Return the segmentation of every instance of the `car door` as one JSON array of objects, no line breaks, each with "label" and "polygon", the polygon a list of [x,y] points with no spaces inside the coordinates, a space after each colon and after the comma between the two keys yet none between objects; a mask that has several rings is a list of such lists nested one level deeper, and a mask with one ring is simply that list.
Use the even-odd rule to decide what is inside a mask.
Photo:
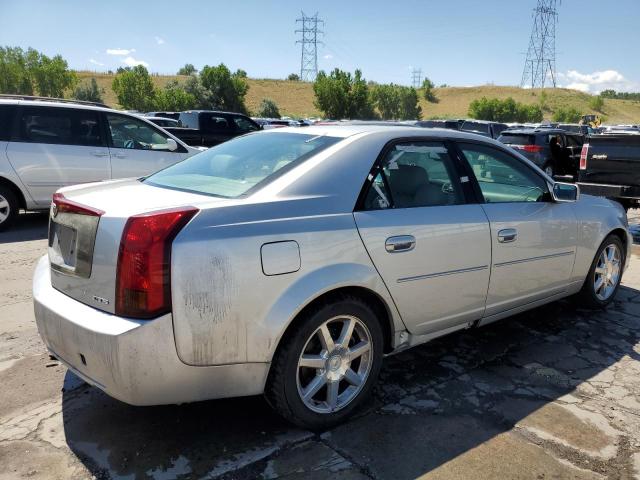
[{"label": "car door", "polygon": [[492,256],[490,279],[485,316],[500,313],[534,301],[550,297],[566,289],[572,272],[577,242],[577,221],[571,203],[557,203],[552,200],[545,177],[526,162],[503,149],[485,144],[458,142],[462,157],[468,162],[469,172],[478,196],[484,202],[482,206],[490,223]]},{"label": "car door", "polygon": [[35,202],[40,205],[49,206],[53,193],[60,188],[69,185],[105,180],[110,178],[109,152],[99,121],[99,113],[94,110],[77,108],[65,108],[54,106],[27,106],[19,107],[16,136],[8,146],[6,151],[9,161]]},{"label": "car door", "polygon": [[106,113],[105,116],[108,129],[109,149],[111,158],[111,178],[123,178],[145,176],[178,162],[187,157],[187,150],[178,143],[178,150],[170,151],[168,141],[169,137],[166,133],[147,122],[129,115],[113,113]]},{"label": "car door", "polygon": [[455,328],[480,318],[484,312],[486,295],[489,280],[490,252],[489,224],[480,204],[467,204],[465,192],[469,193],[460,178],[459,165],[443,142],[410,140],[398,142],[386,148],[369,179],[366,193],[354,215],[358,230],[369,255],[387,286],[409,331],[415,335]]}]

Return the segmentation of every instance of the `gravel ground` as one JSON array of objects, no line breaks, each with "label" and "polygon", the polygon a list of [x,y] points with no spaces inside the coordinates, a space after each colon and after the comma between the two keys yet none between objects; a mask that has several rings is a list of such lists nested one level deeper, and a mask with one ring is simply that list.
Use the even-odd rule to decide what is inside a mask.
[{"label": "gravel ground", "polygon": [[[0,236],[0,478],[66,479],[209,478],[292,478],[383,479],[427,478],[458,479],[640,478],[640,249],[635,253],[614,306],[600,312],[578,310],[568,302],[558,302],[488,326],[451,335],[387,359],[374,396],[360,415],[348,423],[320,435],[293,428],[276,416],[260,397],[204,402],[190,405],[142,408],[125,405],[86,385],[57,362],[50,360],[37,334],[31,304],[31,276],[36,260],[46,249],[46,215],[22,215],[17,228]],[[635,211],[630,221],[640,218]]]}]

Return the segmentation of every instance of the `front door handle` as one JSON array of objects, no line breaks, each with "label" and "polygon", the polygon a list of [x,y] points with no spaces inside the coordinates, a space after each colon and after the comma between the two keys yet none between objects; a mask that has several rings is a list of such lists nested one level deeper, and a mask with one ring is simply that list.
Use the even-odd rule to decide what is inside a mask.
[{"label": "front door handle", "polygon": [[507,243],[514,242],[517,238],[517,230],[513,228],[506,228],[508,229],[503,229],[499,231],[498,232],[498,241],[501,243]]},{"label": "front door handle", "polygon": [[97,151],[92,151],[92,155],[98,157],[104,157],[109,156],[109,153],[104,151],[96,150]]},{"label": "front door handle", "polygon": [[126,158],[126,155],[122,153],[119,153],[115,152],[117,153],[112,153],[111,155],[117,158],[124,159],[122,158]]},{"label": "front door handle", "polygon": [[385,243],[385,248],[387,252],[392,253],[402,252],[406,251],[410,251],[414,249],[416,242],[415,236],[410,235],[403,235],[399,236],[388,237]]}]

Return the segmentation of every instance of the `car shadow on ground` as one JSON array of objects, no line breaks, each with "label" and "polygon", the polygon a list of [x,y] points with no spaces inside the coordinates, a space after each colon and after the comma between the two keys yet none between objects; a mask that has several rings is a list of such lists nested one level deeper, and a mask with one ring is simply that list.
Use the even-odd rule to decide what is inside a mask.
[{"label": "car shadow on ground", "polygon": [[28,212],[19,214],[14,223],[7,231],[0,232],[0,244],[21,242],[26,241],[38,240],[47,238],[48,232],[48,211],[44,212]]},{"label": "car shadow on ground", "polygon": [[[617,362],[640,359],[634,348],[640,339],[639,319],[629,306],[640,302],[640,291],[622,287],[615,302],[608,310],[595,312],[576,310],[569,301],[557,302],[482,328],[456,333],[386,359],[373,397],[359,415],[347,423],[320,435],[295,429],[273,413],[261,397],[202,402],[183,406],[133,407],[119,402],[88,386],[67,389],[63,394],[64,429],[68,446],[97,478],[212,478],[220,474],[233,478],[254,478],[265,471],[269,456],[276,458],[297,442],[318,442],[352,462],[361,473],[380,478],[414,478],[437,468],[509,430],[532,413],[569,394],[578,395],[593,377],[606,374]],[[545,416],[550,422],[571,414],[564,410],[554,413],[553,409]]]}]

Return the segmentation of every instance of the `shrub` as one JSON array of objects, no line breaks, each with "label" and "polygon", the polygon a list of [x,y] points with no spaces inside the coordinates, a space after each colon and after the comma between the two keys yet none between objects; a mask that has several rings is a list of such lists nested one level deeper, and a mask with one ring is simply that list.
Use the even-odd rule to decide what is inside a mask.
[{"label": "shrub", "polygon": [[280,118],[281,116],[277,104],[272,100],[268,98],[264,98],[261,103],[256,114],[258,116],[264,118]]}]

